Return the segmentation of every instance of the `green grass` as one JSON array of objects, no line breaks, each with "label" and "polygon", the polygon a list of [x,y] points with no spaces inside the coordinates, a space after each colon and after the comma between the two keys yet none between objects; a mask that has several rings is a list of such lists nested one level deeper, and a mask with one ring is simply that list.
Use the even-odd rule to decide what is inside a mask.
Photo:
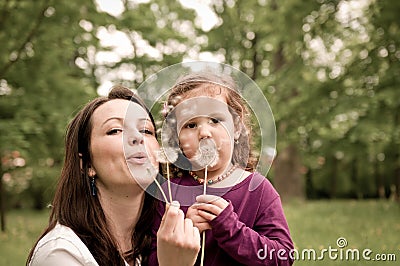
[{"label": "green grass", "polygon": [[[338,248],[336,241],[339,237],[344,237],[349,244],[341,250],[354,249],[362,250],[368,248],[372,250],[371,257],[378,253],[395,254],[397,262],[358,261],[330,260],[329,255],[325,252],[325,259],[316,261],[302,260],[295,262],[295,266],[310,265],[336,265],[399,265],[400,259],[400,204],[387,201],[376,201],[372,200],[360,201],[339,200],[329,201],[310,201],[285,203],[284,208],[296,249],[300,255],[303,249],[314,249],[319,257],[321,249]],[[17,210],[8,212],[6,217],[7,227],[6,233],[0,233],[0,266],[19,265],[24,265],[27,256],[32,246],[47,223],[48,211],[37,212],[29,210]]]},{"label": "green grass", "polygon": [[27,210],[13,210],[6,213],[6,233],[0,232],[0,265],[5,266],[24,265],[31,248],[36,240],[47,224],[48,218],[48,210],[37,212],[39,211]]},{"label": "green grass", "polygon": [[[299,251],[299,257],[304,249],[312,249],[316,251],[317,257],[321,254],[321,249],[338,249],[337,253],[332,253],[332,257],[342,251],[343,259],[339,257],[335,260],[330,259],[328,253],[325,253],[324,260],[299,260],[295,262],[295,266],[308,265],[399,265],[400,259],[400,204],[394,202],[369,200],[361,201],[338,200],[332,201],[327,201],[315,201],[293,202],[284,205],[285,214],[287,218],[291,232],[292,237],[295,244],[295,249]],[[350,249],[358,249],[362,258],[362,251],[367,248],[372,250],[370,257],[372,258],[377,254],[395,254],[397,262],[391,261],[370,261],[362,260],[358,261],[354,260],[349,255],[350,260],[346,261],[346,253]],[[336,242],[339,237],[344,237],[348,245],[340,250]]]}]

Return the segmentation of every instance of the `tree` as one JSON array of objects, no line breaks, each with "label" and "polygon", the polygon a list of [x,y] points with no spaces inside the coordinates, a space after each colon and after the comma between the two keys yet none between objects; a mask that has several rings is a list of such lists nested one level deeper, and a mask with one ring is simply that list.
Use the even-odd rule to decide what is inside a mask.
[{"label": "tree", "polygon": [[[307,183],[307,192],[309,197],[355,197],[386,196],[391,188],[398,196],[399,172],[399,130],[397,126],[399,117],[398,89],[399,79],[397,74],[399,65],[398,38],[399,22],[395,15],[399,10],[399,4],[389,4],[376,1],[285,1],[218,1],[213,7],[221,22],[209,32],[205,33],[208,37],[208,43],[203,49],[223,56],[226,62],[237,67],[254,79],[264,91],[271,105],[276,119],[278,143],[278,155],[274,163],[271,177],[283,197],[302,193],[302,181]],[[294,186],[300,187],[300,191],[289,191]],[[365,167],[364,160],[372,167]]]},{"label": "tree", "polygon": [[[7,196],[7,202],[2,201],[3,210],[7,207],[27,204],[33,202],[34,207],[43,208],[50,200],[55,181],[61,168],[63,155],[63,139],[66,125],[78,107],[96,95],[96,91],[107,73],[115,74],[109,79],[113,83],[121,83],[134,88],[149,75],[164,67],[181,61],[185,52],[190,48],[188,44],[190,38],[182,27],[191,27],[192,11],[182,9],[178,2],[156,1],[137,5],[124,0],[125,10],[120,16],[115,17],[99,10],[97,4],[93,0],[77,1],[63,1],[43,0],[34,2],[25,0],[17,1],[8,0],[0,3],[0,139],[0,151],[2,160],[1,175],[2,186]],[[104,43],[103,32],[116,33],[121,32],[131,40],[133,54],[122,54],[118,60],[112,62],[99,60],[103,54],[115,48]],[[17,169],[9,163],[15,151],[24,162],[24,166]],[[134,73],[134,79],[130,79],[115,73]],[[147,51],[162,51],[155,55]],[[22,195],[30,200],[24,201]]]},{"label": "tree", "polygon": [[[195,42],[196,33],[193,25],[194,11],[182,8],[180,1],[166,1],[149,1],[145,3],[136,3],[132,1],[124,1],[124,10],[118,16],[109,16],[99,27],[89,24],[98,37],[102,39],[102,46],[93,48],[91,57],[81,58],[83,68],[90,69],[99,82],[104,84],[119,83],[131,88],[136,88],[149,76],[168,66],[181,62]],[[118,41],[111,41],[115,37]],[[123,48],[119,45],[124,42]]]},{"label": "tree", "polygon": [[[64,133],[65,126],[77,105],[82,103],[94,95],[95,91],[90,81],[74,63],[76,56],[82,49],[82,43],[76,40],[87,33],[79,24],[80,20],[87,16],[87,12],[92,12],[95,7],[91,1],[60,2],[56,1],[44,0],[39,3],[30,1],[4,1],[1,6],[0,13],[0,66],[0,93],[0,109],[2,110],[0,118],[1,144],[0,150],[2,161],[2,183],[6,192],[15,188],[13,184],[20,182],[26,189],[36,183],[36,174],[47,169],[53,169],[51,174],[44,177],[47,181],[42,188],[42,194],[51,191],[47,190],[55,180],[55,172],[60,168],[63,152],[62,140]],[[18,174],[12,166],[6,164],[11,155],[16,153],[20,154],[19,158],[25,161],[23,167],[26,173],[22,175],[22,179],[15,179]],[[19,197],[23,194],[23,190],[18,190]],[[5,172],[9,178],[4,180]],[[15,203],[8,201],[8,206]],[[36,207],[43,207],[44,202]],[[2,207],[6,202],[2,201]]]},{"label": "tree", "polygon": [[[301,27],[303,19],[317,4],[309,1],[289,1],[222,1],[212,6],[222,22],[208,33],[208,45],[203,49],[224,55],[225,62],[238,68],[253,78],[263,91],[268,99],[274,114],[277,127],[278,149],[278,156],[274,164],[273,175],[272,179],[283,196],[289,198],[290,194],[302,197],[303,183],[300,173],[298,152],[296,146],[291,144],[296,142],[296,136],[293,136],[292,130],[297,124],[296,120],[290,119],[293,115],[293,105],[299,101],[298,97],[303,73],[303,61],[298,51],[303,47],[302,40],[303,36]],[[284,173],[281,169],[288,169]],[[280,104],[285,101],[285,105]],[[291,186],[286,185],[291,182]]]}]

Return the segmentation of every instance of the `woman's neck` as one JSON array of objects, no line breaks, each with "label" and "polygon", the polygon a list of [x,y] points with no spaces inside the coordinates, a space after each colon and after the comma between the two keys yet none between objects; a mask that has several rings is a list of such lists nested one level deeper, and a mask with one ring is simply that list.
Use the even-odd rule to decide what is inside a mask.
[{"label": "woman's neck", "polygon": [[104,190],[99,191],[100,201],[108,223],[110,231],[113,236],[118,243],[121,253],[123,253],[132,249],[132,234],[134,230],[141,213],[143,205],[145,193],[142,188],[138,186],[132,189],[128,192],[126,191],[117,193],[116,191]]}]

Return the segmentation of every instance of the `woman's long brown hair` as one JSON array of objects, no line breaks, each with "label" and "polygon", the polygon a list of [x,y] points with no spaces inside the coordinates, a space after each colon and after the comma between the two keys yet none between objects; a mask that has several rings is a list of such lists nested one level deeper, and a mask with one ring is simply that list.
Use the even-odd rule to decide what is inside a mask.
[{"label": "woman's long brown hair", "polygon": [[[151,240],[151,227],[156,208],[156,200],[146,192],[141,213],[132,236],[132,244],[134,248],[130,253],[120,255],[116,242],[109,230],[98,196],[92,196],[90,186],[90,179],[88,173],[91,163],[90,149],[92,125],[91,119],[95,110],[104,103],[114,99],[123,99],[135,102],[142,106],[148,113],[155,126],[153,118],[143,102],[130,90],[121,86],[114,86],[107,97],[98,97],[87,104],[74,118],[68,126],[65,141],[65,160],[52,204],[51,212],[48,226],[39,238],[30,253],[26,263],[28,265],[38,241],[46,234],[54,228],[57,223],[70,227],[80,238],[90,251],[99,265],[125,265],[123,259],[129,262],[135,261],[140,256],[142,265],[147,265],[150,252]],[[82,158],[82,167],[79,165]]]}]

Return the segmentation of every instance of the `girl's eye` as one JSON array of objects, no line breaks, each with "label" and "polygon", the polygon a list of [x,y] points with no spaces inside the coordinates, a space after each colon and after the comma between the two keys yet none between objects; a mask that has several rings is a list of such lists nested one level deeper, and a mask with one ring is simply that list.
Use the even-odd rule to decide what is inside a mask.
[{"label": "girl's eye", "polygon": [[120,128],[112,128],[114,129],[109,129],[111,130],[107,131],[107,135],[114,135],[120,133],[118,132],[122,132],[122,129]]},{"label": "girl's eye", "polygon": [[210,123],[216,124],[221,122],[221,120],[217,118],[211,118],[210,121]]},{"label": "girl's eye", "polygon": [[192,129],[196,127],[196,123],[192,122],[188,123],[185,125],[185,128],[189,128]]},{"label": "girl's eye", "polygon": [[154,131],[153,131],[149,129],[144,129],[140,130],[140,133],[150,135],[154,135]]}]

